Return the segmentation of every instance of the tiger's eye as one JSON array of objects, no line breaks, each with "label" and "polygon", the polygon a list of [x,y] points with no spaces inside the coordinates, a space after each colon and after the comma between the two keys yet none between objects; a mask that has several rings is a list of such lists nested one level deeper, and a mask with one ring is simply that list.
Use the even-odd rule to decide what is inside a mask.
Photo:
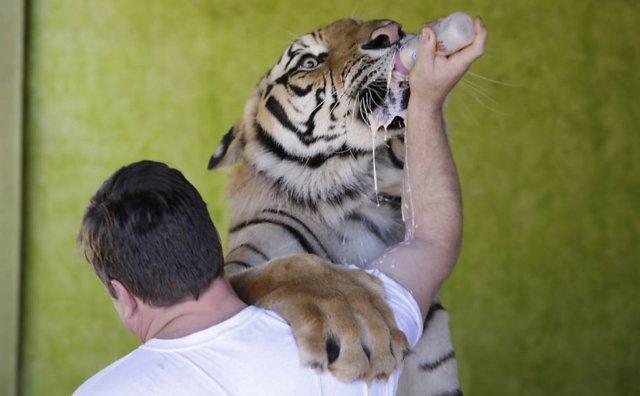
[{"label": "tiger's eye", "polygon": [[318,66],[318,64],[319,64],[317,60],[313,58],[309,58],[303,62],[303,68],[308,69],[312,69]]}]

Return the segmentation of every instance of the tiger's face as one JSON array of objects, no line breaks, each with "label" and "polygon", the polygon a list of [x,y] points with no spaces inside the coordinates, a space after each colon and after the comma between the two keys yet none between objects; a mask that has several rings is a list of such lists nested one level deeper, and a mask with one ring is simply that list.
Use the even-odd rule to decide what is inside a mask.
[{"label": "tiger's face", "polygon": [[[386,100],[388,81],[394,64],[397,47],[413,36],[404,32],[398,23],[386,20],[359,21],[351,19],[343,19],[299,37],[290,45],[272,68],[263,76],[246,105],[242,119],[230,130],[209,162],[209,168],[233,163],[243,155],[259,171],[278,179],[289,171],[293,171],[296,165],[314,169],[331,169],[326,166],[335,157],[356,157],[368,155],[387,139],[404,133],[404,121],[398,117],[384,130],[373,132],[370,126],[372,114]],[[402,102],[406,109],[408,101],[408,91]]]},{"label": "tiger's face", "polygon": [[[263,118],[260,110],[265,110],[276,118],[282,125],[291,127],[296,132],[326,140],[341,133],[346,133],[348,142],[355,147],[364,147],[362,143],[371,146],[371,129],[369,125],[374,111],[382,104],[386,96],[388,79],[394,64],[397,47],[409,38],[398,23],[391,21],[374,21],[362,22],[350,19],[345,19],[304,35],[291,44],[276,64],[260,83],[262,88],[263,108],[258,110],[258,117]],[[296,113],[305,116],[296,120],[301,124],[294,125],[280,116],[279,107],[289,107]],[[405,124],[398,118],[388,129],[392,134],[401,131]],[[315,130],[318,119],[322,125],[319,130]]]}]

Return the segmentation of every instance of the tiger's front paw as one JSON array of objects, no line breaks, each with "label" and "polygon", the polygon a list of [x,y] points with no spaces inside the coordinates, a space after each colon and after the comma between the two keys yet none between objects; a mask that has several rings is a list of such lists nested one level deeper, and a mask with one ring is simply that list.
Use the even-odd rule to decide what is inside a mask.
[{"label": "tiger's front paw", "polygon": [[328,370],[345,383],[362,378],[368,382],[376,379],[387,379],[402,361],[409,348],[405,335],[397,328],[393,314],[384,299],[384,290],[379,279],[361,270],[343,268],[327,262],[314,255],[299,255],[281,259],[273,260],[262,266],[233,276],[230,280],[238,295],[246,302],[277,311],[291,326],[298,346],[302,364],[320,371]]}]

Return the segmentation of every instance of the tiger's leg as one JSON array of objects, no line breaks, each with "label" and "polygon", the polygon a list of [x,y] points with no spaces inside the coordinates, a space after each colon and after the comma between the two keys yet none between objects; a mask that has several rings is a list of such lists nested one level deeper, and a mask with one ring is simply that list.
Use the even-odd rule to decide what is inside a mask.
[{"label": "tiger's leg", "polygon": [[[264,264],[293,260],[289,270],[275,278],[274,272],[269,273],[262,270],[265,266],[256,271],[246,271],[254,285],[262,285],[262,290],[246,290],[236,288],[237,293],[248,303],[256,304],[276,311],[291,325],[300,353],[302,363],[319,369],[328,369],[341,380],[348,382],[361,378],[370,381],[377,377],[387,378],[400,362],[398,358],[407,347],[406,338],[398,330],[394,321],[385,320],[390,311],[383,298],[383,290],[368,276],[361,276],[356,272],[342,271],[336,267],[335,273],[327,270],[317,273],[302,274],[299,270],[294,270],[296,261],[304,260],[317,263],[320,269],[329,264],[317,257],[325,252],[319,239],[315,237],[307,224],[284,212],[274,212],[266,210],[254,219],[243,222],[231,228],[231,249],[227,256],[227,276],[236,275],[251,267],[260,267]],[[268,297],[257,300],[251,297],[261,293],[267,293]],[[303,252],[310,252],[317,255],[292,256]],[[234,287],[242,285],[236,276]],[[268,293],[265,287],[275,289]],[[352,272],[354,280],[348,281]]]},{"label": "tiger's leg", "polygon": [[431,307],[425,321],[423,335],[406,359],[397,394],[402,396],[433,395],[462,395],[458,375],[457,364],[450,334],[448,313],[437,300]]}]

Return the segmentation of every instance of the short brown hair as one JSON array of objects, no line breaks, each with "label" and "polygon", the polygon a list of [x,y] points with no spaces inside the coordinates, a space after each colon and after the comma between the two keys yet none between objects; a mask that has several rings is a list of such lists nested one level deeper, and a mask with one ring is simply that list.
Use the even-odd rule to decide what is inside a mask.
[{"label": "short brown hair", "polygon": [[159,162],[141,161],[121,168],[105,181],[92,198],[84,214],[78,239],[88,260],[93,266],[96,273],[115,298],[110,280],[118,280],[133,294],[153,306],[170,306],[191,296],[195,299],[222,273],[223,259],[219,236],[211,220],[204,201],[196,190],[179,171]]}]

